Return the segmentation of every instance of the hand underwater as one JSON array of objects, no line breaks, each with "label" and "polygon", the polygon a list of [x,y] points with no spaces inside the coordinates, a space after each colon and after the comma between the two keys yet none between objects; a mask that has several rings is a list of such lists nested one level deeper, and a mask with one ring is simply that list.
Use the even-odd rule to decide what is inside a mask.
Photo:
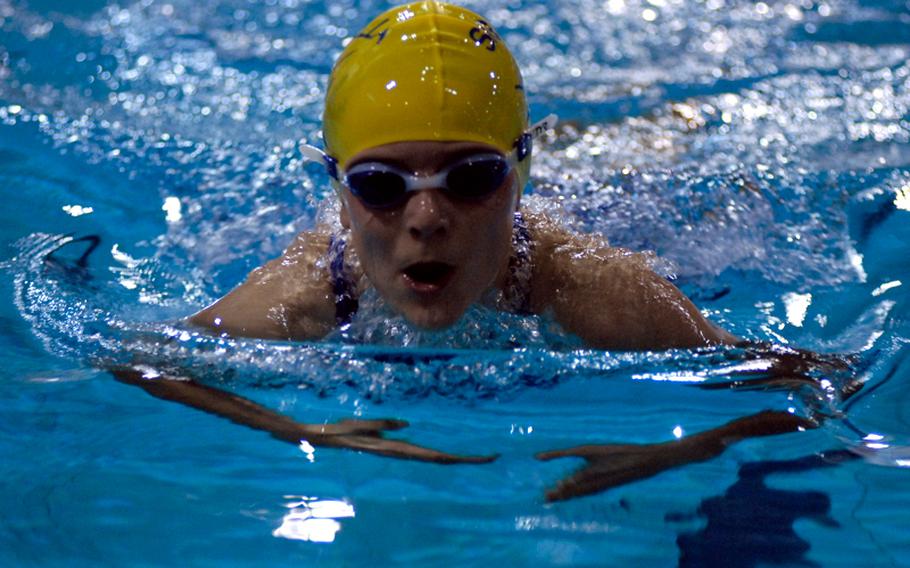
[{"label": "hand underwater", "polygon": [[296,433],[298,442],[303,440],[315,446],[343,448],[358,450],[385,456],[444,464],[457,464],[462,463],[479,464],[493,462],[499,456],[463,456],[447,453],[398,440],[389,440],[382,437],[385,431],[398,430],[409,426],[406,421],[394,419],[377,419],[371,420],[345,419],[336,423],[311,425],[307,424],[299,424]]},{"label": "hand underwater", "polygon": [[402,429],[408,425],[405,421],[393,419],[377,419],[373,420],[347,419],[335,423],[319,424],[303,424],[242,397],[201,383],[188,378],[145,372],[132,368],[118,368],[111,371],[120,382],[140,387],[152,396],[186,405],[232,421],[251,428],[267,432],[274,438],[296,444],[306,442],[314,446],[352,449],[385,456],[444,464],[457,464],[461,463],[478,464],[491,462],[499,456],[463,456],[447,453],[402,441],[383,438],[383,432]]},{"label": "hand underwater", "polygon": [[666,470],[686,464],[708,460],[719,455],[730,445],[745,438],[775,435],[816,427],[815,423],[786,412],[766,411],[732,421],[718,428],[689,436],[679,440],[654,444],[604,445],[588,445],[560,450],[542,452],[536,455],[537,459],[546,461],[563,457],[582,457],[588,464],[572,475],[563,479],[546,493],[546,501],[553,502],[593,494],[634,481],[648,478]]},{"label": "hand underwater", "polygon": [[749,368],[735,371],[728,376],[730,380],[697,384],[699,388],[711,390],[733,389],[738,390],[797,390],[803,387],[817,388],[825,388],[825,379],[829,387],[836,386],[839,401],[845,401],[862,388],[864,382],[856,377],[859,373],[857,366],[861,361],[856,354],[824,354],[786,346],[761,343],[744,342],[735,346],[742,350],[742,360],[747,363],[761,362],[761,365],[749,365]]},{"label": "hand underwater", "polygon": [[582,457],[588,464],[573,474],[559,481],[556,486],[546,492],[546,500],[550,502],[564,500],[596,493],[635,481],[648,478],[668,469],[692,462],[707,460],[723,452],[723,447],[699,447],[692,444],[688,439],[684,440],[652,444],[631,444],[589,445],[560,450],[542,452],[536,455],[537,459],[545,461],[565,457]]}]

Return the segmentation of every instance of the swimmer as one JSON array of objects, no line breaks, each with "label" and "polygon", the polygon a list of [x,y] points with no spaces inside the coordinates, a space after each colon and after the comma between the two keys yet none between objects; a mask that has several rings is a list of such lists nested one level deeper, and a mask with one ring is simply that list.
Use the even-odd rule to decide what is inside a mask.
[{"label": "swimmer", "polygon": [[[281,257],[252,272],[236,289],[188,319],[219,334],[289,340],[319,339],[356,317],[360,298],[368,288],[417,328],[435,330],[454,325],[476,302],[511,313],[548,315],[591,347],[616,350],[686,348],[737,343],[736,337],[709,322],[676,287],[650,269],[647,256],[612,247],[598,237],[574,234],[546,216],[522,208],[522,191],[528,183],[535,135],[553,126],[552,117],[530,125],[524,84],[518,66],[499,35],[485,19],[463,8],[432,0],[395,7],[376,18],[344,48],[330,76],[323,119],[324,149],[304,145],[301,152],[325,165],[340,202],[340,232],[321,227],[298,235]],[[496,456],[456,456],[381,436],[406,424],[396,420],[361,420],[312,425],[302,424],[244,399],[182,377],[157,375],[152,382],[143,371],[123,369],[115,373],[120,381],[139,386],[154,396],[194,406],[293,443],[349,448],[390,456],[443,463],[484,463]],[[590,446],[539,454],[540,459],[573,456],[586,458],[590,465],[547,494],[551,501],[591,493],[689,462],[712,457],[737,440],[813,427],[808,421],[782,412],[764,412],[673,443],[653,446]]]},{"label": "swimmer", "polygon": [[519,68],[502,39],[484,18],[457,6],[428,0],[394,8],[376,18],[345,47],[330,76],[323,119],[324,151],[306,145],[303,152],[325,164],[340,201],[340,232],[318,229],[300,234],[281,257],[252,272],[243,284],[190,318],[191,323],[234,336],[297,340],[318,339],[355,317],[359,298],[369,287],[416,328],[435,330],[453,325],[473,303],[484,303],[503,311],[551,315],[564,329],[594,348],[627,350],[684,348],[736,342],[733,336],[710,323],[676,287],[650,269],[647,256],[608,246],[601,238],[573,234],[545,216],[521,209],[522,192],[529,179],[535,133],[553,126],[553,119],[529,125],[525,88]]}]

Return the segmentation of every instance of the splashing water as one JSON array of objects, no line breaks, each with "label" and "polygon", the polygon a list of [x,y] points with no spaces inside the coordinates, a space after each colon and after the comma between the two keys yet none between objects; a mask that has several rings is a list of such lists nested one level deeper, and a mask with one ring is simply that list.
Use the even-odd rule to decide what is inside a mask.
[{"label": "splashing water", "polygon": [[[615,245],[656,251],[687,291],[727,287],[719,275],[747,274],[769,289],[829,289],[863,281],[844,204],[872,186],[902,188],[907,160],[908,67],[904,46],[850,42],[851,21],[888,20],[893,6],[861,7],[846,1],[808,7],[726,2],[722,11],[713,3],[582,3],[577,6],[532,5],[507,12],[504,4],[484,6],[523,66],[534,109],[554,108],[571,120],[537,151],[535,189],[545,208],[561,207],[564,221],[580,230],[601,233]],[[204,6],[181,2],[99,6],[84,13],[40,13],[5,1],[2,58],[0,123],[45,135],[60,151],[125,177],[162,203],[167,228],[112,251],[113,285],[90,307],[84,302],[52,307],[58,291],[32,271],[34,282],[19,273],[19,305],[48,345],[68,337],[56,350],[78,358],[91,352],[92,320],[120,330],[131,321],[171,321],[226,293],[251,269],[277,254],[293,235],[316,222],[322,202],[333,199],[323,173],[305,168],[294,150],[298,139],[317,140],[326,75],[343,39],[364,23],[374,9],[343,2],[309,18],[298,4],[251,9],[243,2]],[[371,315],[369,306],[354,328],[339,332],[338,341],[493,348],[519,345],[565,347],[546,321],[523,324],[476,309],[453,331],[427,337],[388,317],[379,305]],[[51,238],[37,235],[17,247],[18,259],[38,258]],[[721,309],[711,315],[741,335],[759,337]],[[144,257],[129,250],[137,245],[151,252]],[[877,161],[873,170],[861,169],[873,155]],[[10,188],[23,182],[4,177]]]}]

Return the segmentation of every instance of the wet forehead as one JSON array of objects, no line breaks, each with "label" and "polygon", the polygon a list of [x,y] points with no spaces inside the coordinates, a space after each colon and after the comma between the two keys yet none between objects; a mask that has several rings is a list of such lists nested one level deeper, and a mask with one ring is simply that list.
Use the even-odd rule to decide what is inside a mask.
[{"label": "wet forehead", "polygon": [[416,172],[435,171],[457,159],[473,154],[484,152],[502,154],[499,150],[490,145],[476,142],[456,141],[410,141],[386,144],[361,151],[353,157],[347,167],[360,163],[375,161],[391,164]]}]

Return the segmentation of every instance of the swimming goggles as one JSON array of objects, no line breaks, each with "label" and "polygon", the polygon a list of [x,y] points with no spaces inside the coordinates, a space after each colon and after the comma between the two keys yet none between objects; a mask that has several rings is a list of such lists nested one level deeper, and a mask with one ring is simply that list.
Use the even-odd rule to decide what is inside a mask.
[{"label": "swimming goggles", "polygon": [[502,186],[513,167],[511,160],[494,153],[483,153],[461,158],[433,175],[422,177],[384,162],[365,162],[354,165],[345,172],[342,182],[366,207],[376,209],[392,208],[401,205],[408,197],[408,193],[431,188],[441,189],[450,197],[465,201],[479,201],[491,195]]},{"label": "swimming goggles", "polygon": [[433,175],[421,176],[384,162],[374,161],[355,164],[340,175],[335,159],[316,147],[304,144],[299,145],[301,152],[307,160],[324,162],[330,176],[345,185],[366,207],[374,209],[385,209],[397,207],[406,201],[409,193],[430,188],[441,188],[448,196],[465,201],[479,201],[491,195],[500,188],[517,163],[523,161],[530,153],[533,140],[555,126],[557,116],[551,115],[533,125],[517,140],[514,148],[507,157],[491,152],[474,154],[458,160]]}]

